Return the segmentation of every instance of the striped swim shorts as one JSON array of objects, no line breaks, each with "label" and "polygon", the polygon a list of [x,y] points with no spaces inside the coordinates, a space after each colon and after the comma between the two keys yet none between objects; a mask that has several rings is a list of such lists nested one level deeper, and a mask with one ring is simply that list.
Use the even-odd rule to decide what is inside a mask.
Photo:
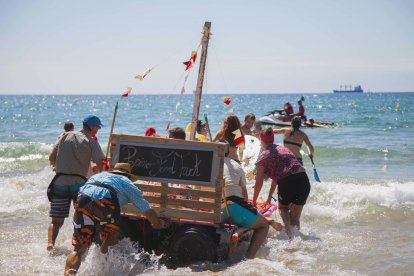
[{"label": "striped swim shorts", "polygon": [[50,205],[49,217],[67,217],[69,216],[69,212],[72,199],[70,198],[64,198],[52,197]]}]

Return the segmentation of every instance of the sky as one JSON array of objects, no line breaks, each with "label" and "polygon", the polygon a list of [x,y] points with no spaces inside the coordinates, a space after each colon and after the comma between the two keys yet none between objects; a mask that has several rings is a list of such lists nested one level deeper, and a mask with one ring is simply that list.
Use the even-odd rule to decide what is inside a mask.
[{"label": "sky", "polygon": [[[133,87],[133,94],[179,94],[183,83],[184,61],[189,59],[190,54],[200,43],[201,31],[205,21],[210,21],[212,35],[209,46],[204,91],[211,93],[302,93],[329,92],[343,85],[361,85],[368,92],[414,92],[414,0],[312,0],[269,1],[219,0],[200,1],[196,0],[98,1],[92,0],[84,1],[0,0],[0,94],[119,94],[128,87]],[[187,94],[195,89],[198,69],[198,63],[191,72],[186,87]],[[155,64],[155,69],[141,82],[133,77]]]}]

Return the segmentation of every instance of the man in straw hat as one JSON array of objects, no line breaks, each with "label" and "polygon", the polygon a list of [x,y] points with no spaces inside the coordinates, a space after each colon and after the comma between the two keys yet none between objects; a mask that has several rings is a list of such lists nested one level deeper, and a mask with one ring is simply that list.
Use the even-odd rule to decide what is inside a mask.
[{"label": "man in straw hat", "polygon": [[92,243],[92,239],[96,231],[99,230],[99,236],[102,241],[101,250],[102,253],[107,253],[109,246],[115,244],[117,240],[117,235],[119,228],[117,224],[120,217],[120,207],[128,203],[132,203],[149,221],[154,229],[161,229],[161,223],[155,211],[150,208],[149,204],[143,197],[142,192],[131,182],[137,180],[137,177],[131,173],[131,166],[127,163],[117,163],[114,167],[112,171],[99,173],[91,177],[79,191],[79,195],[75,204],[75,212],[73,220],[74,230],[72,241],[75,250],[67,256],[64,275],[75,275],[81,263],[82,256]]}]

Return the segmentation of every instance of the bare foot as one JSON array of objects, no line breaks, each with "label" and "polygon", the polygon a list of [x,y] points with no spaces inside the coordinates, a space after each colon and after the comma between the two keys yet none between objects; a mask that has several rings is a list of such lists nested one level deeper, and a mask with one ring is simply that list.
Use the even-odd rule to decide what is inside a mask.
[{"label": "bare foot", "polygon": [[277,222],[273,221],[269,221],[269,223],[275,230],[280,232],[281,231],[283,230],[283,225]]},{"label": "bare foot", "polygon": [[54,245],[51,243],[50,242],[47,246],[47,250],[48,252],[52,252],[54,248]]}]

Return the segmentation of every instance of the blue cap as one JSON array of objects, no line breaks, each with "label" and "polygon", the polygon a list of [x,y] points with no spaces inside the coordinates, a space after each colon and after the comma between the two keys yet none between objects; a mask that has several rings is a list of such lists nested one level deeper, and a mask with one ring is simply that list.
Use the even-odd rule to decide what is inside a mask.
[{"label": "blue cap", "polygon": [[89,115],[88,115],[84,118],[83,123],[86,123],[89,127],[98,126],[102,127],[103,126],[100,119],[96,116],[91,114]]}]

